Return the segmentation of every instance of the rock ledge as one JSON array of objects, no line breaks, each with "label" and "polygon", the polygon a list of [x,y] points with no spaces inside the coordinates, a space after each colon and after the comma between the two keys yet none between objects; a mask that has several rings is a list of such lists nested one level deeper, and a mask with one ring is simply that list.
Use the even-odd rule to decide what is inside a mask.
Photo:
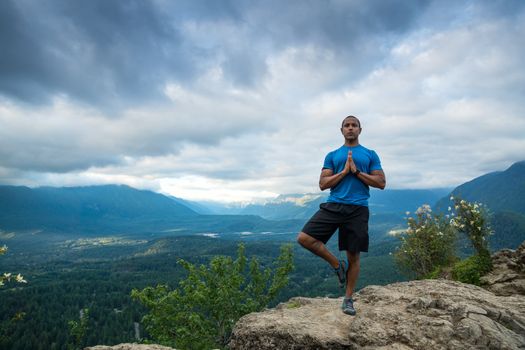
[{"label": "rock ledge", "polygon": [[487,349],[525,349],[525,296],[519,295],[504,297],[478,287],[447,280],[422,280],[391,284],[386,286],[368,286],[357,293],[354,299],[358,314],[354,317],[343,314],[340,307],[343,299],[315,298],[293,298],[273,309],[244,316],[236,324],[230,344],[231,349],[349,349],[452,349],[456,350]]}]

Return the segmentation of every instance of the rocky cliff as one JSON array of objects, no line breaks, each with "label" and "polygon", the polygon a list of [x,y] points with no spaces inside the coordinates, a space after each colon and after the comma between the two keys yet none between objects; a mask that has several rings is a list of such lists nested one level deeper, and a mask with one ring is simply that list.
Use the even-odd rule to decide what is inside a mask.
[{"label": "rocky cliff", "polygon": [[289,302],[280,304],[277,308],[247,315],[239,320],[234,330],[230,345],[231,349],[433,349],[525,349],[525,295],[499,296],[482,288],[447,280],[421,280],[381,286],[370,286],[361,290],[355,297],[355,304],[358,314],[354,317],[343,314],[340,308],[342,299],[315,298],[292,298]]}]

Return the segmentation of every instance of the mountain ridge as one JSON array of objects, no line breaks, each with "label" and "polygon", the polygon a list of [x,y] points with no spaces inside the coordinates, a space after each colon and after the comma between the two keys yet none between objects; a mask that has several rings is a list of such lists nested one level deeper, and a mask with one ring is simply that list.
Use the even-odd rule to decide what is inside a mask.
[{"label": "mountain ridge", "polygon": [[126,185],[102,185],[100,186],[65,187],[40,187],[33,189],[23,186],[0,186],[0,221],[3,225],[2,229],[9,228],[18,229],[23,228],[27,229],[39,227],[58,229],[72,229],[83,225],[91,227],[105,223],[130,222],[141,220],[159,220],[167,216],[177,218],[198,217],[196,212],[160,194],[151,191],[135,189]]},{"label": "mountain ridge", "polygon": [[[477,201],[487,205],[493,212],[504,211],[510,211],[525,214],[525,161],[520,161],[513,164],[505,170],[492,172],[482,175],[460,185],[453,189],[450,194],[453,196],[460,197],[469,201]],[[442,210],[448,206],[449,200],[448,196],[438,201],[435,206],[438,210]]]}]

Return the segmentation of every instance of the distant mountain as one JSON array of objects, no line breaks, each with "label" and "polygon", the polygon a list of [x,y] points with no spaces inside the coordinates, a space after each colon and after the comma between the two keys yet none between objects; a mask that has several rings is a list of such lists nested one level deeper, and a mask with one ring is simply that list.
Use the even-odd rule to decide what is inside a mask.
[{"label": "distant mountain", "polygon": [[[274,199],[264,204],[255,204],[247,206],[241,213],[243,214],[258,215],[267,219],[277,220],[285,218],[294,219],[309,219],[319,208],[319,204],[325,202],[329,193],[308,194],[293,194],[281,195]],[[423,204],[432,204],[450,192],[450,189],[399,190],[384,190],[384,191],[372,189],[369,204],[372,214],[403,214],[407,211],[414,211]]]},{"label": "distant mountain", "polygon": [[199,214],[204,215],[209,215],[218,214],[213,211],[213,210],[206,206],[198,202],[187,200],[180,198],[172,196],[167,196],[172,199],[176,202],[188,208],[189,208]]},{"label": "distant mountain", "polygon": [[[452,191],[452,195],[461,197],[469,201],[476,201],[485,204],[494,212],[504,211],[525,214],[525,161],[520,161],[512,165],[504,171],[499,171],[486,174],[476,178],[457,187]],[[441,209],[446,208],[451,204],[448,195],[437,202],[436,208]]]},{"label": "distant mountain", "polygon": [[435,189],[406,189],[380,190],[372,189],[369,204],[370,208],[373,213],[405,213],[406,211],[413,212],[423,204],[429,204],[431,205],[444,196],[451,192],[451,188],[437,188]]},{"label": "distant mountain", "polygon": [[274,199],[264,204],[252,204],[245,207],[241,212],[242,214],[249,215],[258,215],[264,218],[273,220],[288,219],[309,219],[319,208],[319,204],[326,201],[327,196],[324,192],[317,194],[293,194],[281,195]]},{"label": "distant mountain", "polygon": [[169,218],[186,218],[199,216],[196,212],[185,206],[160,194],[151,191],[139,190],[123,185],[107,185],[103,186],[71,187],[56,188],[52,187],[42,187],[33,189],[26,187],[0,186],[0,229],[22,229],[41,228],[67,230],[84,229],[96,230],[102,227],[115,229],[141,223]]},{"label": "distant mountain", "polygon": [[513,212],[502,212],[495,212],[491,218],[491,225],[495,232],[494,236],[491,236],[489,242],[493,251],[505,248],[509,248],[516,249],[525,239],[525,215]]}]

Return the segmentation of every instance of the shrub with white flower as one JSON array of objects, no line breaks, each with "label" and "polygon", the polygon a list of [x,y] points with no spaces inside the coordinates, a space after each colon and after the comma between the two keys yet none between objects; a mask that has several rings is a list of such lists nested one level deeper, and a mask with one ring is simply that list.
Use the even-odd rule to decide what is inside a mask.
[{"label": "shrub with white flower", "polygon": [[[14,276],[10,273],[4,273],[0,275],[0,287],[4,285],[5,283],[10,281],[13,280],[19,283],[27,283],[27,282],[23,277],[22,275],[18,274]],[[0,255],[6,254],[7,250],[7,245],[6,247],[5,245],[0,247]]]},{"label": "shrub with white flower", "polygon": [[465,234],[472,244],[478,255],[490,256],[488,241],[489,236],[493,234],[493,232],[488,221],[488,209],[483,204],[475,202],[469,202],[463,199],[456,197],[450,197],[454,201],[455,217],[449,221],[458,231]]},{"label": "shrub with white flower", "polygon": [[489,225],[489,215],[488,210],[483,204],[475,202],[469,202],[463,199],[451,197],[450,199],[454,202],[454,208],[456,215],[452,218],[450,222],[459,232],[464,233],[471,243],[477,253],[455,264],[452,270],[452,277],[455,279],[465,283],[469,283],[477,285],[481,285],[481,277],[487,273],[492,269],[492,262],[488,242],[488,237],[494,233]]},{"label": "shrub with white flower", "polygon": [[455,229],[451,226],[450,222],[442,216],[433,214],[430,205],[425,204],[416,210],[414,217],[408,217],[407,220],[408,227],[404,234],[400,235],[401,244],[394,255],[397,265],[403,270],[419,279],[428,277],[433,273],[446,266],[450,266],[456,259],[455,249],[456,233]]}]

